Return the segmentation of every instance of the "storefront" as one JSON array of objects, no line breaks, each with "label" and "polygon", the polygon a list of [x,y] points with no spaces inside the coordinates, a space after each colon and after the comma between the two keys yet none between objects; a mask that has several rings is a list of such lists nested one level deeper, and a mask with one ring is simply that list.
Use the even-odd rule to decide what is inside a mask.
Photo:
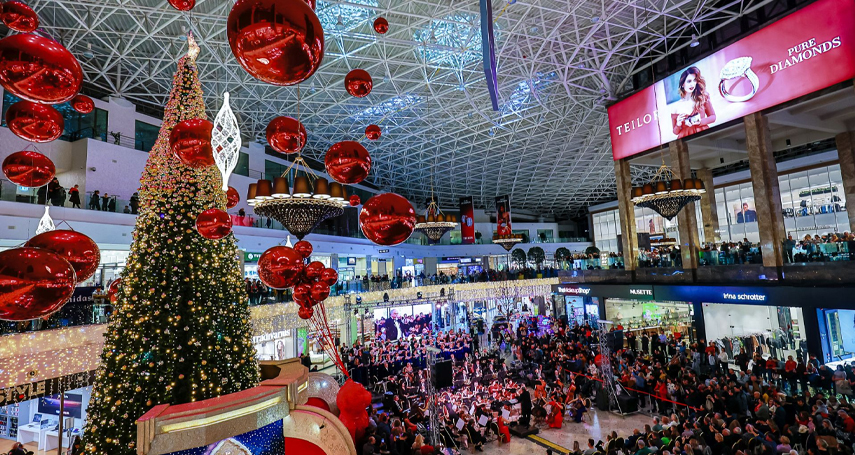
[{"label": "storefront", "polygon": [[[720,286],[620,285],[561,284],[553,286],[553,299],[557,316],[566,315],[570,323],[584,321],[595,322],[600,316],[625,330],[647,330],[679,335],[690,342],[699,340],[714,341],[726,351],[731,359],[744,347],[748,353],[757,352],[767,358],[771,356],[785,360],[789,356],[805,358],[812,354],[825,363],[855,359],[855,301],[851,298],[855,288],[821,288],[786,286],[752,287]],[[595,304],[600,306],[594,314]]]},{"label": "storefront", "polygon": [[293,330],[283,330],[262,335],[252,336],[252,342],[256,350],[256,356],[258,360],[284,360],[289,358],[293,358],[298,356],[297,344],[293,336]]},{"label": "storefront", "polygon": [[[86,413],[96,372],[91,371],[0,389],[0,438],[26,443],[36,443],[40,451],[56,451],[60,444],[60,434],[62,434],[62,447],[70,447],[81,432],[86,420]],[[60,423],[60,415],[64,417]]]}]

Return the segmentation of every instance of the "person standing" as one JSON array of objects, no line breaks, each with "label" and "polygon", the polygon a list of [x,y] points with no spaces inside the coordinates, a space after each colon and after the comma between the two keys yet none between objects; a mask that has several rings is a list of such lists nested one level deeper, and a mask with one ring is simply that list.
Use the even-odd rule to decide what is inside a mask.
[{"label": "person standing", "polygon": [[105,192],[101,199],[101,209],[104,211],[108,211],[108,204],[110,199],[109,194]]},{"label": "person standing", "polygon": [[94,191],[90,198],[89,205],[89,209],[94,210],[101,210],[100,203],[100,194],[98,190]]},{"label": "person standing", "polygon": [[81,201],[80,196],[79,185],[75,184],[72,188],[69,189],[69,201],[72,205],[72,208],[81,208]]},{"label": "person standing", "polygon": [[116,212],[116,197],[114,194],[110,199],[109,198],[107,210],[111,212]]},{"label": "person standing", "polygon": [[130,199],[130,203],[131,213],[134,214],[138,214],[139,204],[139,196],[138,192],[134,192]]}]

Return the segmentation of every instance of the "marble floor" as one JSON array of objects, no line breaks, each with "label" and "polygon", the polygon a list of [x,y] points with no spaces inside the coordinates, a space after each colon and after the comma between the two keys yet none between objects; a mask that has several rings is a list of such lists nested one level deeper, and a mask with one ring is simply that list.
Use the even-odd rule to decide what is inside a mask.
[{"label": "marble floor", "polygon": [[[562,429],[542,429],[537,436],[568,450],[572,449],[574,441],[579,441],[581,448],[585,449],[588,438],[605,441],[606,435],[612,431],[617,431],[619,435],[624,436],[631,434],[634,428],[643,429],[644,425],[652,423],[652,417],[640,413],[624,416],[608,412],[594,410],[589,413],[590,422],[579,424],[565,422]],[[512,437],[510,444],[500,444],[495,441],[484,446],[484,454],[509,455],[540,455],[546,453],[546,448],[530,440]],[[463,450],[464,454],[471,452],[468,450]],[[552,450],[557,455],[561,452]]]}]

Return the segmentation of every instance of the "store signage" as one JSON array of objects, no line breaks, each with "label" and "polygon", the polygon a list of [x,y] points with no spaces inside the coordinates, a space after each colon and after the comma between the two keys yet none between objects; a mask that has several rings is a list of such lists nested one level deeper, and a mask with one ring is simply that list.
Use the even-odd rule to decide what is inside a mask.
[{"label": "store signage", "polygon": [[648,296],[652,297],[653,295],[653,290],[651,289],[634,289],[630,288],[629,290],[629,294],[635,296]]},{"label": "store signage", "polygon": [[574,295],[587,295],[591,293],[591,288],[585,287],[578,287],[558,286],[557,291],[558,293]]},{"label": "store signage", "polygon": [[739,41],[609,107],[608,112],[613,155],[615,160],[626,158],[677,139],[685,137],[828,87],[855,77],[855,0],[821,0],[791,14]]},{"label": "store signage", "polygon": [[252,343],[256,345],[269,341],[274,340],[291,337],[290,330],[283,330],[285,331],[280,331],[268,333],[262,335],[252,336]]},{"label": "store signage", "polygon": [[94,382],[96,370],[85,372],[77,373],[56,378],[47,379],[35,382],[0,389],[0,406],[3,406],[29,400],[46,396],[50,394],[54,394],[92,385]]},{"label": "store signage", "polygon": [[357,261],[355,257],[348,257],[347,260],[347,265],[351,266],[355,266]]},{"label": "store signage", "polygon": [[261,252],[248,252],[244,251],[244,261],[247,262],[257,262],[262,254]]},{"label": "store signage", "polygon": [[388,253],[391,251],[388,249],[379,249],[378,252],[380,254]]},{"label": "store signage", "polygon": [[727,301],[734,301],[757,302],[762,302],[766,300],[766,295],[758,293],[748,292],[725,292],[722,294],[722,298]]},{"label": "store signage", "polygon": [[84,286],[86,287],[76,287],[72,296],[69,298],[68,303],[79,304],[90,304],[94,303],[93,295],[97,287]]}]

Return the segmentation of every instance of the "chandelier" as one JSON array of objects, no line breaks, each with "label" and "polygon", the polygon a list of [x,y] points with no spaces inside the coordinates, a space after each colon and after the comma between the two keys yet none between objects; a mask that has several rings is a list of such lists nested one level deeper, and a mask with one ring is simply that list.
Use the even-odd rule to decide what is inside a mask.
[{"label": "chandelier", "polygon": [[[318,226],[324,220],[342,215],[348,202],[345,187],[337,182],[329,183],[327,179],[318,177],[311,171],[307,164],[299,154],[293,163],[282,175],[271,180],[261,179],[249,186],[247,197],[248,204],[252,206],[255,214],[278,221],[292,234],[301,240]],[[306,174],[294,178],[293,188],[289,188],[288,175],[298,162],[306,170]],[[296,176],[296,167],[293,172]]]},{"label": "chandelier", "polygon": [[663,163],[650,181],[640,187],[633,187],[631,195],[631,202],[636,206],[649,208],[670,221],[688,204],[700,200],[702,195],[706,192],[703,183],[700,179],[687,178],[682,181],[674,178],[673,171]]},{"label": "chandelier", "polygon": [[523,241],[522,235],[514,234],[510,234],[508,235],[494,235],[492,241],[494,244],[498,244],[502,247],[508,252],[515,246]]},{"label": "chandelier", "polygon": [[444,215],[432,197],[424,216],[420,215],[417,218],[417,222],[415,226],[415,230],[422,232],[429,240],[431,244],[437,243],[445,233],[457,227],[457,218],[453,215]]}]

